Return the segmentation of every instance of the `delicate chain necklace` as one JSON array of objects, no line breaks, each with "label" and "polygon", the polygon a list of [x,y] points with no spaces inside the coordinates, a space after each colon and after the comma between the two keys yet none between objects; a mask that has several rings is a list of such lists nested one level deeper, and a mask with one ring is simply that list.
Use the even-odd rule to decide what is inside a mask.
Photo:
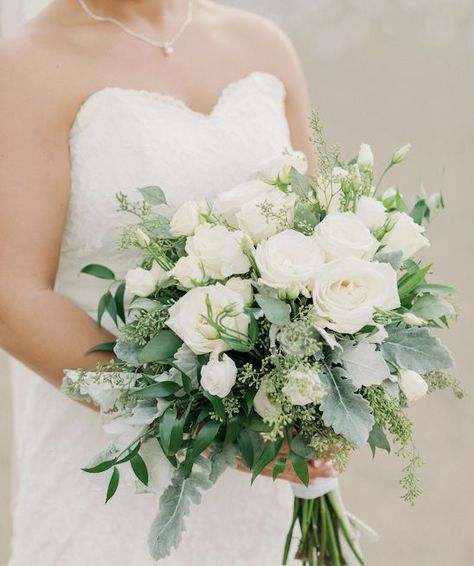
[{"label": "delicate chain necklace", "polygon": [[162,49],[164,54],[168,56],[174,53],[174,45],[182,35],[191,22],[193,17],[193,8],[194,0],[189,0],[188,5],[187,14],[185,19],[177,31],[171,39],[165,42],[158,42],[132,30],[119,21],[112,17],[100,16],[96,14],[90,9],[85,0],[78,0],[81,7],[88,16],[98,22],[108,22],[113,24],[129,35],[146,43],[157,48]]}]

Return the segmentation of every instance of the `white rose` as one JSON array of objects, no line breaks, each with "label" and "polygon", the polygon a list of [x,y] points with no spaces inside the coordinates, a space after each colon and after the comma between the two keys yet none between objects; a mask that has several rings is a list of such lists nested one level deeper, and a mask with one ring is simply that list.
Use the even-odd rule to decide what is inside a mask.
[{"label": "white rose", "polygon": [[369,144],[363,143],[360,147],[358,158],[358,164],[363,168],[369,168],[373,167],[374,163],[374,158],[372,150]]},{"label": "white rose", "polygon": [[379,245],[379,243],[362,221],[353,212],[345,212],[343,213],[332,213],[327,215],[321,223],[316,226],[314,234],[315,239],[325,254],[327,261],[349,257],[354,257],[368,260],[372,259]]},{"label": "white rose", "polygon": [[376,199],[366,196],[361,196],[357,202],[355,213],[359,217],[369,230],[374,230],[383,226],[386,220],[387,216],[384,205]]},{"label": "white rose", "polygon": [[403,253],[402,260],[406,260],[415,254],[424,247],[430,247],[430,242],[424,235],[425,229],[414,221],[408,214],[400,212],[396,212],[389,216],[389,222],[392,227],[390,231],[385,234],[380,243],[385,245],[383,252],[400,251]]},{"label": "white rose", "polygon": [[250,279],[243,279],[239,277],[232,277],[226,282],[225,286],[228,288],[241,295],[245,305],[248,306],[252,304],[254,297],[253,289],[252,284]]},{"label": "white rose", "polygon": [[237,372],[237,368],[233,360],[224,353],[221,360],[217,359],[212,359],[205,365],[201,368],[201,385],[209,394],[222,398],[226,397],[230,392],[236,381]]},{"label": "white rose", "polygon": [[282,155],[262,162],[256,174],[263,179],[272,180],[276,180],[284,184],[290,184],[290,173],[291,167],[294,167],[300,174],[305,175],[307,171],[308,167],[307,159],[303,152],[299,151],[294,151],[290,152],[284,153]]},{"label": "white rose", "polygon": [[408,401],[415,401],[421,399],[428,391],[428,384],[417,372],[405,369],[399,369],[399,385],[401,389]]},{"label": "white rose", "polygon": [[206,274],[214,279],[223,279],[235,274],[243,274],[249,271],[250,267],[250,263],[248,258],[243,251],[244,245],[249,246],[244,233],[240,231],[231,231],[222,225],[216,225],[204,224],[199,226],[194,235],[188,238],[186,245],[186,252],[190,255],[199,258]]},{"label": "white rose", "polygon": [[172,276],[177,279],[181,286],[188,289],[202,285],[208,280],[203,267],[201,260],[197,257],[193,255],[190,255],[181,257],[169,273]]},{"label": "white rose", "polygon": [[218,331],[208,322],[208,301],[211,309],[213,321],[226,310],[227,314],[222,319],[222,324],[231,330],[247,336],[248,332],[249,319],[248,315],[243,313],[244,307],[242,296],[219,283],[211,286],[193,288],[169,308],[169,318],[166,323],[185,343],[195,354],[201,354],[218,351],[223,352],[232,348],[219,337]]},{"label": "white rose", "polygon": [[319,205],[328,212],[337,212],[340,210],[341,190],[342,181],[349,176],[349,172],[340,167],[336,166],[333,169],[329,178],[320,176],[317,181],[316,188]]},{"label": "white rose", "polygon": [[397,275],[394,269],[388,264],[374,263],[355,258],[346,258],[326,263],[318,272],[316,276],[313,291],[313,299],[316,313],[324,322],[320,325],[341,333],[354,333],[360,330],[366,325],[371,323],[375,307],[387,310],[398,308],[400,304],[397,286]]},{"label": "white rose", "polygon": [[257,243],[293,225],[296,200],[295,193],[287,194],[277,189],[275,189],[244,204],[236,216],[238,227],[252,238],[253,242]]},{"label": "white rose", "polygon": [[187,201],[179,207],[172,217],[170,223],[170,232],[175,236],[189,236],[193,235],[198,226],[201,224],[202,219],[201,215],[209,212],[209,207],[205,201]]},{"label": "white rose", "polygon": [[293,370],[289,372],[287,377],[288,381],[282,389],[283,393],[285,394],[292,405],[303,406],[311,403],[320,402],[326,391],[325,387],[321,381],[318,373],[310,369],[303,370]]},{"label": "white rose", "polygon": [[146,297],[154,292],[158,284],[163,282],[169,277],[166,271],[161,268],[156,261],[153,261],[152,267],[149,271],[140,267],[128,271],[125,278],[126,286],[127,291],[140,297]]},{"label": "white rose", "polygon": [[276,190],[272,186],[259,179],[254,179],[239,185],[233,189],[220,193],[215,200],[213,207],[213,212],[216,216],[221,217],[227,221],[232,227],[237,228],[238,226],[236,215],[245,204],[259,196]]},{"label": "white rose", "polygon": [[274,402],[269,398],[268,393],[272,390],[273,386],[270,382],[263,380],[253,400],[253,406],[256,413],[264,419],[270,419],[275,418],[281,413],[281,408],[279,404]]},{"label": "white rose", "polygon": [[272,236],[267,240],[258,244],[254,257],[260,272],[259,282],[270,287],[279,289],[295,295],[305,291],[314,278],[317,268],[323,264],[323,254],[317,244],[312,238],[294,230],[289,229]]}]

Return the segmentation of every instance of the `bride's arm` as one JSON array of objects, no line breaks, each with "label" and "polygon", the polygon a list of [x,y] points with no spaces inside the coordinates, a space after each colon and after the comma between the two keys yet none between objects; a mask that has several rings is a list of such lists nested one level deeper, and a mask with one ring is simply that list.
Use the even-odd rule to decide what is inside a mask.
[{"label": "bride's arm", "polygon": [[112,335],[100,327],[84,312],[69,300],[53,291],[61,242],[68,205],[69,175],[68,130],[70,121],[71,101],[64,86],[55,79],[55,73],[42,63],[42,68],[35,68],[35,54],[24,52],[13,42],[0,47],[0,339],[0,346],[56,386],[60,386],[63,368],[81,367],[92,370],[98,361],[107,361],[111,355],[103,353],[86,354],[87,350],[98,343],[111,341]]}]

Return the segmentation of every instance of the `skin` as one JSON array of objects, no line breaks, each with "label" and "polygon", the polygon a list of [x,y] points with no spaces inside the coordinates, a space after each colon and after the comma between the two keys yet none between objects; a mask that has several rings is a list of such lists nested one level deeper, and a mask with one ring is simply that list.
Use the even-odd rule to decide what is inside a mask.
[{"label": "skin", "polygon": [[[61,242],[67,214],[70,185],[68,134],[80,106],[96,91],[111,86],[163,92],[182,100],[195,111],[209,114],[226,85],[256,70],[272,73],[282,80],[287,90],[286,112],[294,148],[305,152],[314,168],[308,123],[310,104],[304,76],[294,49],[282,32],[263,18],[205,0],[196,0],[193,21],[176,45],[174,56],[166,57],[158,50],[125,34],[113,25],[95,22],[86,15],[75,0],[55,0],[47,9],[12,36],[0,42],[0,124],[0,265],[4,266],[0,280],[0,346],[55,386],[60,386],[64,367],[94,369],[97,363],[111,358],[107,353],[85,354],[95,344],[111,341],[114,337],[72,302],[54,291]],[[91,0],[87,3],[95,13],[115,17],[133,29],[149,37],[164,40],[174,35],[185,17],[187,0]],[[311,478],[335,474],[333,466],[311,464]],[[283,478],[298,482],[293,472],[287,470]],[[239,462],[239,469],[248,470]]]}]

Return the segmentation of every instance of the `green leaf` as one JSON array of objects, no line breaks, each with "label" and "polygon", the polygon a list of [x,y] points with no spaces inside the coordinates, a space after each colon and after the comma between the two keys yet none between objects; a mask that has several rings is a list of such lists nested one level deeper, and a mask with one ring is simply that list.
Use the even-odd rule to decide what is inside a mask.
[{"label": "green leaf", "polygon": [[263,450],[255,462],[252,468],[252,483],[258,475],[262,472],[264,468],[268,465],[275,459],[281,448],[283,441],[282,437],[275,442],[269,443],[264,446]]},{"label": "green leaf", "polygon": [[160,441],[162,447],[165,453],[169,455],[175,455],[182,445],[183,437],[184,419],[177,419],[177,410],[175,406],[170,406],[164,413],[161,418],[159,427]]},{"label": "green leaf", "polygon": [[200,454],[211,445],[218,433],[221,426],[221,422],[213,421],[206,422],[197,435],[193,443],[192,444],[192,448],[195,456]]},{"label": "green leaf", "polygon": [[124,305],[125,282],[121,282],[117,288],[115,292],[114,300],[115,300],[116,309],[118,317],[125,323],[126,321]]},{"label": "green leaf", "polygon": [[456,291],[454,287],[446,285],[436,284],[431,284],[425,283],[418,287],[417,291],[422,292],[438,293],[447,294],[454,294]]},{"label": "green leaf", "polygon": [[207,392],[204,392],[204,396],[210,401],[216,414],[223,420],[226,420],[227,415],[226,414],[225,408],[221,398],[217,396],[212,395]]},{"label": "green leaf", "polygon": [[241,455],[245,463],[250,470],[253,467],[254,459],[254,446],[250,435],[247,429],[242,429],[238,436],[238,444],[240,449]]},{"label": "green leaf", "polygon": [[430,294],[424,294],[416,298],[410,311],[417,316],[427,321],[436,320],[440,319],[445,316],[450,317],[456,314],[455,310],[452,304],[442,297]]},{"label": "green leaf", "polygon": [[138,355],[138,360],[142,363],[149,363],[157,361],[165,361],[172,358],[182,343],[181,339],[171,331],[167,330],[163,330],[157,335],[151,339]]},{"label": "green leaf", "polygon": [[272,427],[266,423],[265,423],[261,417],[254,413],[251,416],[247,426],[251,430],[255,432],[268,432],[272,430]]},{"label": "green leaf", "polygon": [[303,458],[307,460],[310,459],[315,459],[315,454],[314,450],[308,445],[300,434],[291,439],[291,443],[290,445],[291,451]]},{"label": "green leaf", "polygon": [[117,317],[117,308],[114,297],[112,295],[109,290],[104,296],[105,296],[105,306],[108,313],[111,318],[116,326],[118,322]]},{"label": "green leaf", "polygon": [[241,426],[241,418],[238,414],[227,421],[226,426],[226,432],[224,442],[225,445],[233,445],[237,439]]},{"label": "green leaf", "polygon": [[306,198],[311,190],[311,186],[303,175],[298,172],[294,167],[291,167],[290,172],[290,179],[292,190],[294,193],[302,198]]},{"label": "green leaf", "polygon": [[98,278],[109,280],[115,280],[115,274],[108,268],[102,265],[98,264],[90,264],[81,269],[81,273],[85,273]]},{"label": "green leaf", "polygon": [[357,392],[350,380],[345,378],[345,374],[343,368],[330,368],[326,366],[326,372],[321,373],[321,378],[327,387],[327,392],[321,403],[324,424],[343,436],[358,447],[363,446],[367,441],[374,422],[369,402]]},{"label": "green leaf", "polygon": [[104,461],[92,467],[82,468],[82,471],[95,474],[96,473],[101,473],[110,469],[114,466],[115,466],[117,462],[116,458],[113,459]]},{"label": "green leaf", "polygon": [[131,466],[137,478],[146,486],[148,486],[149,479],[148,470],[146,465],[142,457],[137,453],[130,461]]},{"label": "green leaf", "polygon": [[149,186],[138,189],[141,193],[145,201],[149,204],[154,206],[157,205],[167,204],[166,198],[164,192],[160,187],[156,186]]},{"label": "green leaf", "polygon": [[267,320],[272,323],[278,325],[287,325],[290,321],[290,306],[278,298],[260,293],[255,295],[255,299],[257,303],[262,309]]},{"label": "green leaf", "polygon": [[105,503],[107,503],[115,494],[119,485],[120,478],[120,474],[118,468],[115,467],[109,482],[107,492],[106,499]]},{"label": "green leaf", "polygon": [[313,233],[315,226],[319,223],[320,217],[317,215],[303,203],[298,203],[295,210],[295,214],[294,225],[295,229],[301,232],[306,235],[310,235]]},{"label": "green leaf", "polygon": [[181,389],[181,386],[175,382],[167,381],[158,382],[139,390],[133,392],[132,395],[137,398],[141,399],[145,399],[166,398],[171,396]]},{"label": "green leaf", "polygon": [[97,321],[100,327],[101,325],[102,319],[104,314],[105,314],[107,303],[107,293],[103,295],[102,295],[100,299],[98,304],[97,315]]},{"label": "green leaf", "polygon": [[411,270],[401,278],[398,282],[398,290],[400,298],[401,300],[410,294],[420,286],[424,281],[425,276],[429,271],[432,265],[428,265],[421,269]]},{"label": "green leaf", "polygon": [[97,345],[88,350],[87,353],[100,352],[107,352],[114,351],[115,346],[117,342],[106,342]]},{"label": "green leaf", "polygon": [[300,456],[294,452],[290,450],[290,459],[294,470],[299,479],[304,483],[307,487],[309,483],[309,474],[308,463],[306,459]]},{"label": "green leaf", "polygon": [[125,456],[118,460],[117,460],[116,464],[119,465],[129,461],[137,454],[138,454],[141,447],[141,442],[138,442],[134,448],[128,452]]},{"label": "green leaf", "polygon": [[137,367],[141,365],[138,359],[138,353],[141,351],[142,347],[134,343],[118,342],[114,348],[114,352],[118,359],[132,366]]},{"label": "green leaf", "polygon": [[275,481],[278,477],[280,475],[286,470],[286,465],[287,461],[285,457],[280,457],[276,462],[273,468],[272,473],[273,480]]},{"label": "green leaf", "polygon": [[373,456],[375,456],[376,448],[382,449],[390,453],[391,449],[389,442],[381,425],[377,423],[375,423],[369,435],[368,442],[372,451]]},{"label": "green leaf", "polygon": [[250,387],[246,390],[243,401],[244,403],[244,411],[248,414],[250,413],[253,407],[253,402],[255,397],[257,393],[257,389]]},{"label": "green leaf", "polygon": [[389,335],[382,345],[382,351],[385,359],[396,367],[413,370],[421,374],[436,370],[446,369],[452,367],[454,362],[448,349],[441,343],[437,337],[431,335],[428,329],[415,327],[410,328],[398,327],[387,327]]}]

